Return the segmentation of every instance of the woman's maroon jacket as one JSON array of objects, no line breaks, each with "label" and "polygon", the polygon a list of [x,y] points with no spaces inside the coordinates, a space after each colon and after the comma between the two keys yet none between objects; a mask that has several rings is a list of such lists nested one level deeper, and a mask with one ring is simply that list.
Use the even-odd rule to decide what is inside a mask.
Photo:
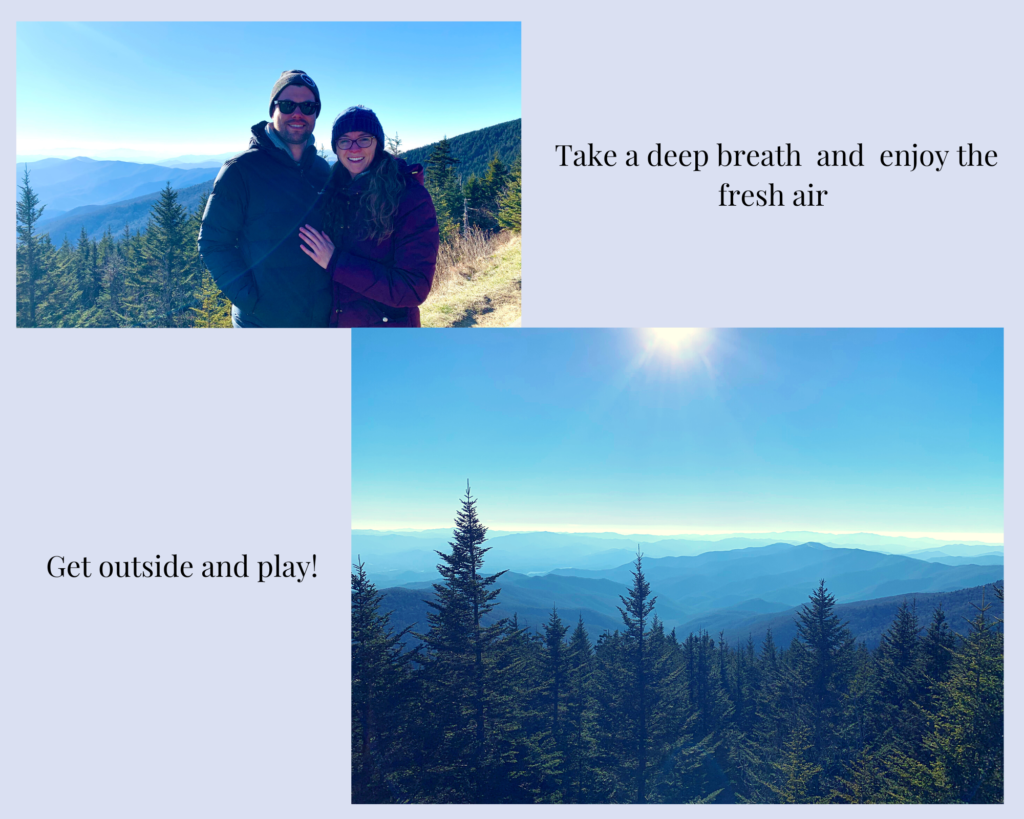
[{"label": "woman's maroon jacket", "polygon": [[328,185],[323,196],[343,196],[346,228],[340,237],[333,237],[338,243],[327,268],[333,279],[333,301],[329,324],[333,327],[420,327],[419,307],[429,295],[434,275],[439,244],[438,224],[431,197],[423,183],[422,165],[408,166],[399,159],[407,184],[394,219],[394,233],[382,243],[361,238],[365,233],[365,217],[358,203],[366,188],[367,177],[357,177],[345,190]]}]

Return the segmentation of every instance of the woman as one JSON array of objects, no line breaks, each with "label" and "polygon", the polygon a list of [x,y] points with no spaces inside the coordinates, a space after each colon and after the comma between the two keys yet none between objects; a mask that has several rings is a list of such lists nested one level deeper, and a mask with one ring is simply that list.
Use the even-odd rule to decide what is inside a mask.
[{"label": "woman", "polygon": [[374,112],[359,106],[348,109],[335,120],[332,132],[332,147],[338,157],[318,205],[322,232],[309,225],[301,228],[302,249],[333,277],[332,327],[420,327],[419,306],[428,296],[434,276],[439,241],[436,215],[430,195],[424,186],[421,165],[410,166],[383,150],[384,132]]}]

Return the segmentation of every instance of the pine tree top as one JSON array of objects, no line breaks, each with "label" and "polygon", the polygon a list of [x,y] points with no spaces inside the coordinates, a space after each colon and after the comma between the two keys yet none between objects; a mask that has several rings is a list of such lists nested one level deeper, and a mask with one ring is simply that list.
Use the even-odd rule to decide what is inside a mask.
[{"label": "pine tree top", "polygon": [[618,608],[629,635],[638,632],[641,639],[645,628],[647,619],[654,609],[656,597],[650,597],[650,586],[643,573],[642,566],[642,554],[638,549],[635,569],[631,571],[633,582],[627,597],[619,596],[623,605]]}]

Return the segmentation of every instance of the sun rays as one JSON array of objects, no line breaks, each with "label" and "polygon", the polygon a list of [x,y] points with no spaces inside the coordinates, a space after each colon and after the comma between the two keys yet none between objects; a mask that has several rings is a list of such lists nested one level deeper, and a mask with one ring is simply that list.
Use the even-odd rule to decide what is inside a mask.
[{"label": "sun rays", "polygon": [[637,363],[637,369],[655,367],[659,370],[667,372],[678,373],[700,368],[710,376],[712,372],[710,354],[715,342],[715,332],[709,329],[689,328],[655,328],[638,330],[642,347]]}]

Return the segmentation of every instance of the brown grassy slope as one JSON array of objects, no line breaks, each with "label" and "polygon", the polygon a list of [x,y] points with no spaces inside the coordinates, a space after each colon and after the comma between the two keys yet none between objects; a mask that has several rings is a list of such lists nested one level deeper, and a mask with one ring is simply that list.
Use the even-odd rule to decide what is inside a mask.
[{"label": "brown grassy slope", "polygon": [[465,237],[460,237],[455,244],[443,246],[439,256],[437,273],[431,294],[421,308],[421,319],[423,327],[508,327],[521,325],[521,238],[519,234],[502,233],[496,236],[488,236],[476,230]]}]

